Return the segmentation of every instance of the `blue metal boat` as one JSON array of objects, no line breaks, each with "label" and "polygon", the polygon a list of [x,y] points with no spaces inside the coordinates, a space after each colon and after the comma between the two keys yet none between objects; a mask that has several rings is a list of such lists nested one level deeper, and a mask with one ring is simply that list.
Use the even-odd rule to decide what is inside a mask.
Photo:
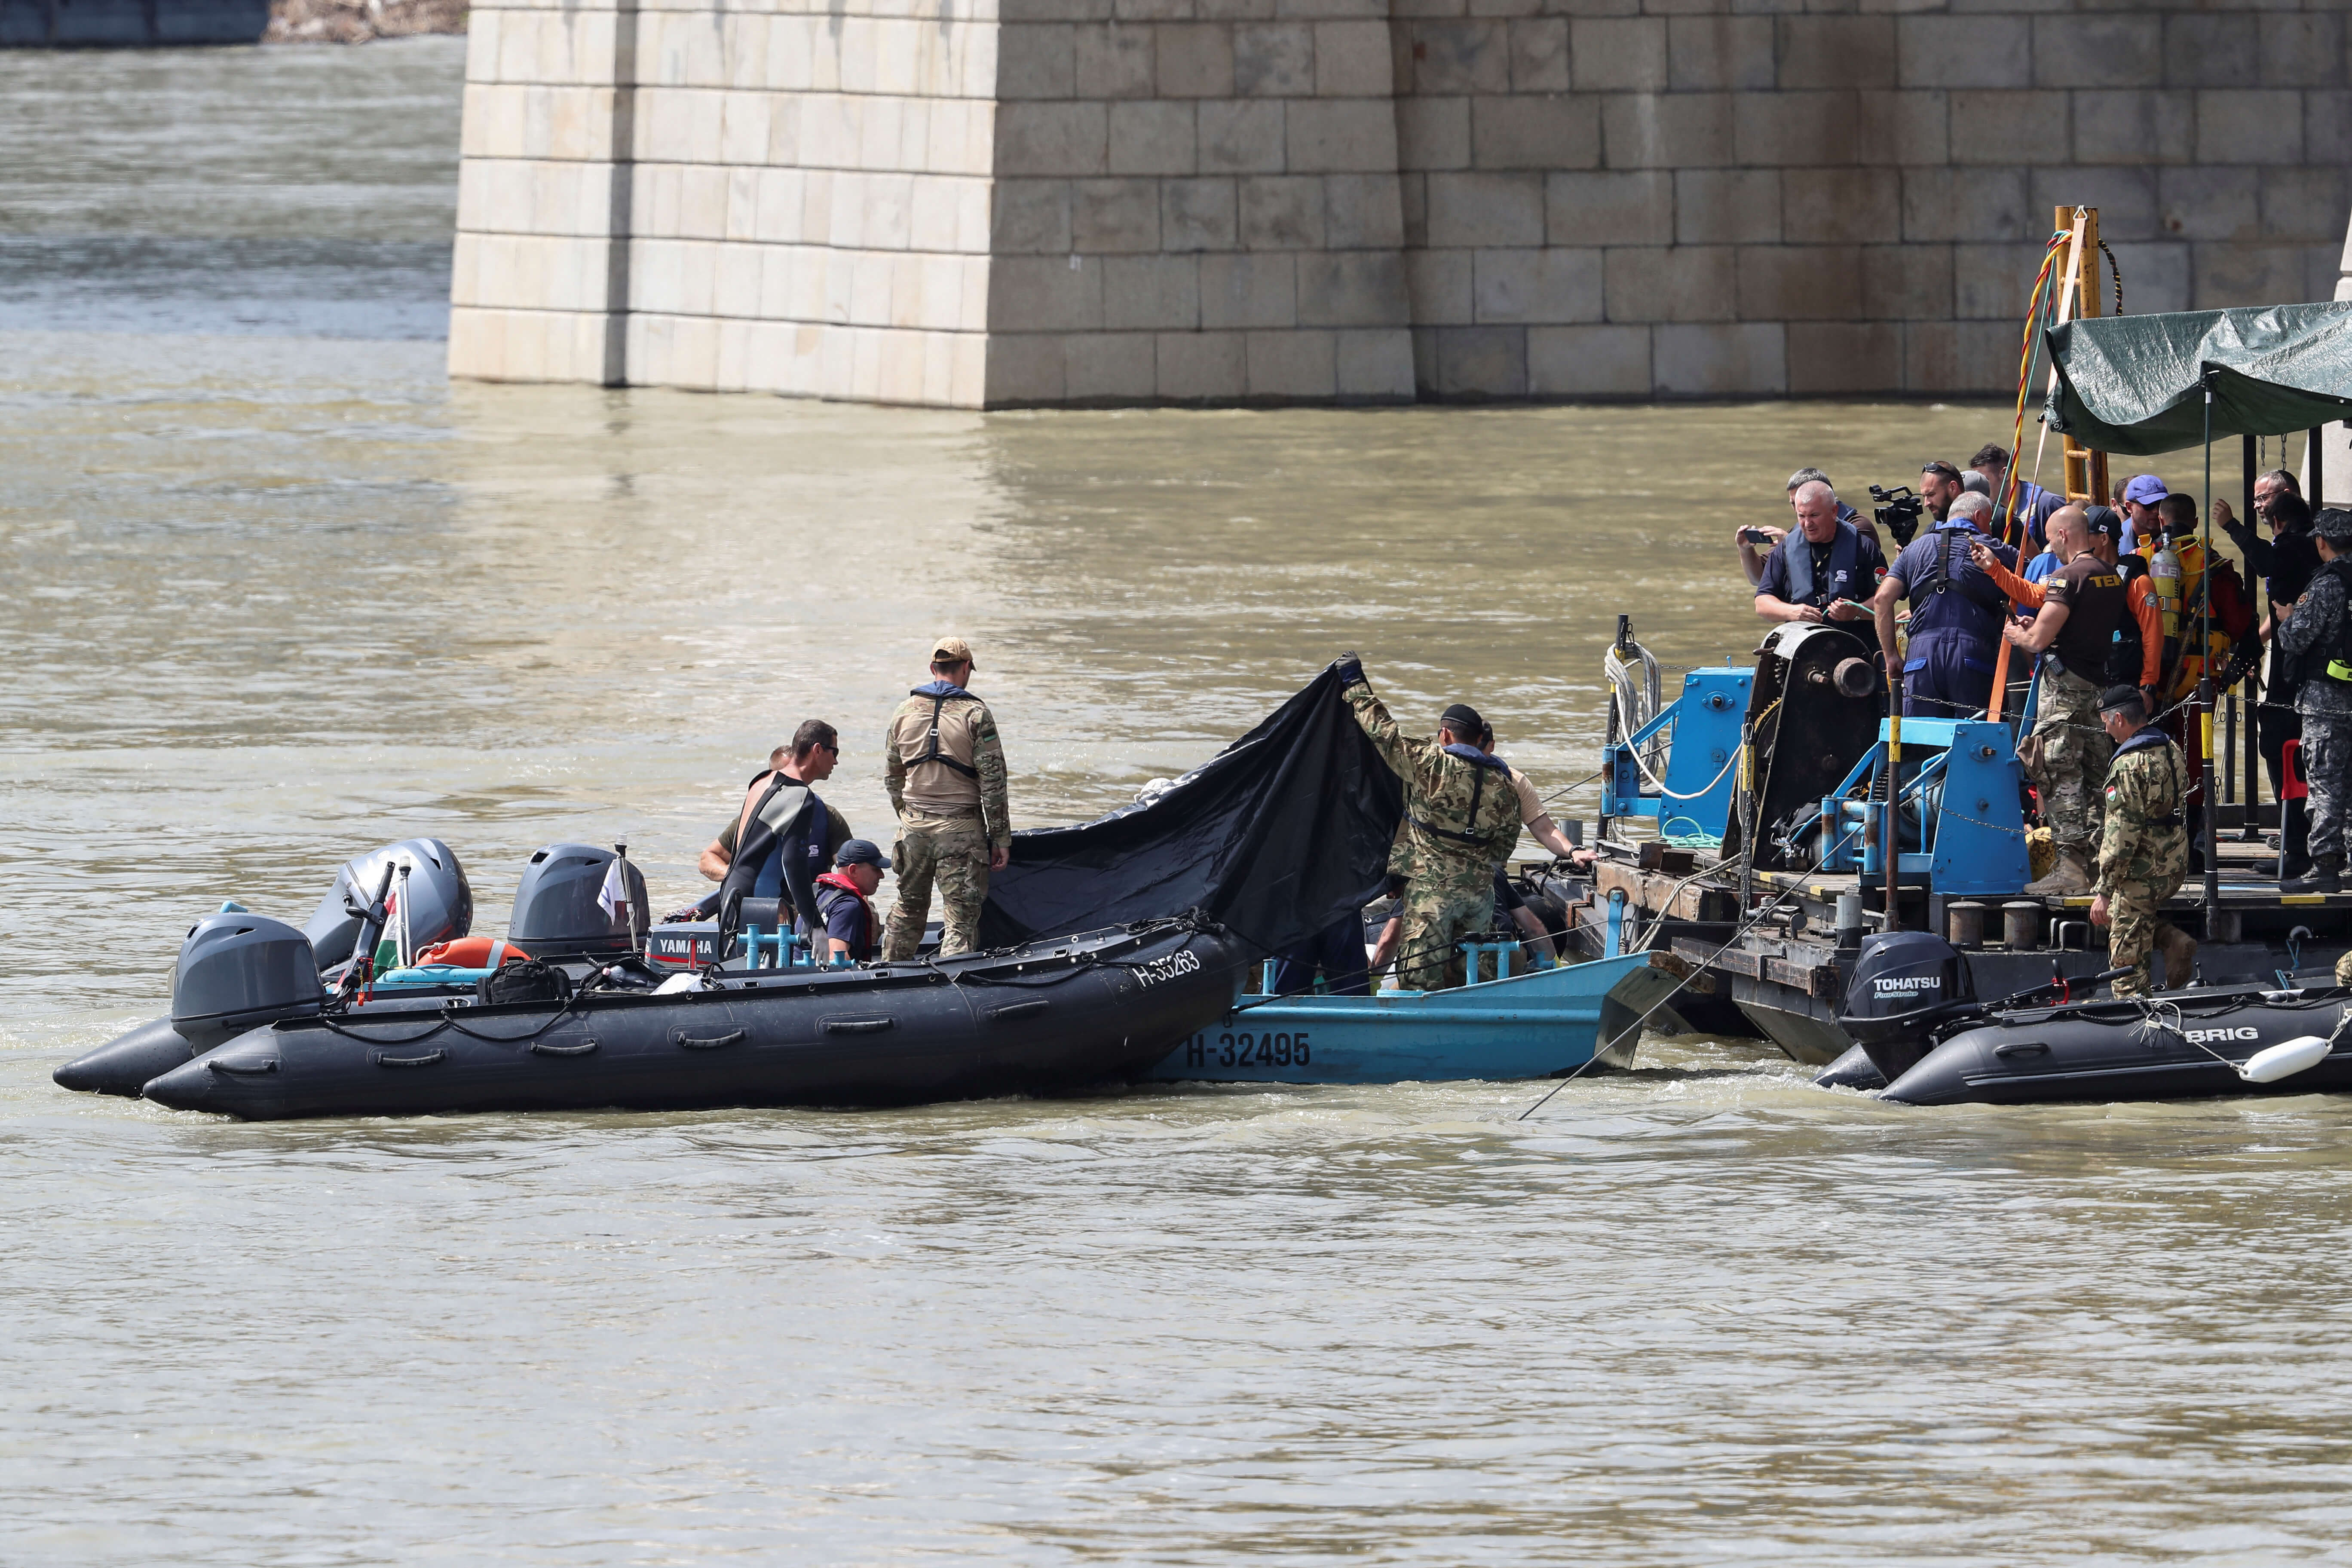
[{"label": "blue metal boat", "polygon": [[1258,992],[1239,995],[1234,1011],[1164,1058],[1148,1076],[1160,1081],[1209,1080],[1323,1084],[1540,1078],[1584,1068],[1597,1054],[1603,1068],[1631,1067],[1644,1016],[1674,992],[1682,965],[1665,954],[1642,952],[1514,973],[1508,972],[1516,943],[1468,944],[1473,975],[1499,974],[1459,988],[1430,993],[1390,991],[1371,995],[1270,995],[1272,965],[1265,966]]}]

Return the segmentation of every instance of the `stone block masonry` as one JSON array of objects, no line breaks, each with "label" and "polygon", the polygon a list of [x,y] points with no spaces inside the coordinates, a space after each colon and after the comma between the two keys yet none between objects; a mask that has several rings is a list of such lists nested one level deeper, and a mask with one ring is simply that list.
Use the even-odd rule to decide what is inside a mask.
[{"label": "stone block masonry", "polygon": [[2054,204],[2096,204],[2133,311],[2329,297],[2352,198],[2352,61],[2344,10],[2252,0],[2227,11],[2043,0],[489,0],[473,10],[449,367],[460,377],[647,384],[951,406],[1997,394],[2012,391],[2019,318]]}]

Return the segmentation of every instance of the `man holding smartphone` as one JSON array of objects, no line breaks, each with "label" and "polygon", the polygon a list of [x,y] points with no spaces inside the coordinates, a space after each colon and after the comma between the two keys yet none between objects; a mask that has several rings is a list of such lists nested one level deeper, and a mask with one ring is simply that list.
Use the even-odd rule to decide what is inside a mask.
[{"label": "man holding smartphone", "polygon": [[1877,649],[1878,640],[1869,602],[1887,567],[1875,539],[1839,519],[1836,494],[1826,482],[1812,479],[1799,488],[1794,501],[1799,526],[1784,537],[1767,560],[1754,596],[1757,614],[1768,622],[1832,623],[1852,633],[1870,650]]}]

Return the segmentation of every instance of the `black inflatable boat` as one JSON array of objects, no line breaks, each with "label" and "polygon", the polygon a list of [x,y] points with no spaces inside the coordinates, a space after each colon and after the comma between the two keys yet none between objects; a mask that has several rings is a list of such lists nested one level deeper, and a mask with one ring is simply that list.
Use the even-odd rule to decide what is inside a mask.
[{"label": "black inflatable boat", "polygon": [[249,1119],[572,1109],[675,1110],[740,1106],[873,1106],[1063,1089],[1136,1076],[1227,1007],[1240,972],[1240,954],[1217,932],[1170,920],[1002,952],[857,969],[761,971],[702,979],[696,990],[632,989],[629,962],[603,965],[590,986],[565,999],[488,1004],[463,994],[394,999],[283,1020],[243,1034],[143,1085],[144,1097],[173,1109],[215,1111]]},{"label": "black inflatable boat", "polygon": [[[173,971],[173,1012],[57,1070],[59,1085],[251,1119],[595,1108],[666,1110],[745,1106],[872,1106],[1071,1089],[1137,1076],[1229,1006],[1247,955],[1213,923],[1193,918],[1144,921],[982,953],[851,968],[709,966],[674,974],[637,954],[642,879],[622,863],[634,900],[596,900],[616,858],[589,846],[554,845],[531,858],[509,930],[536,955],[529,964],[490,972],[398,968],[372,981],[350,968],[364,953],[405,965],[425,942],[460,933],[472,902],[446,846],[415,840],[351,863],[307,931],[237,909],[208,918],[191,930]],[[399,917],[384,906],[395,876],[430,921],[378,948]],[[313,935],[322,925],[344,959],[321,972]]]},{"label": "black inflatable boat", "polygon": [[1858,1045],[1815,1080],[1822,1085],[1879,1090],[1881,1098],[1907,1104],[2095,1102],[2352,1090],[2352,989],[2334,985],[2252,984],[2175,990],[2145,999],[2092,999],[2088,994],[2123,972],[2064,980],[1990,1002],[1976,997],[1966,955],[1929,933],[1874,937],[1863,950],[1850,976],[1841,1022]]}]

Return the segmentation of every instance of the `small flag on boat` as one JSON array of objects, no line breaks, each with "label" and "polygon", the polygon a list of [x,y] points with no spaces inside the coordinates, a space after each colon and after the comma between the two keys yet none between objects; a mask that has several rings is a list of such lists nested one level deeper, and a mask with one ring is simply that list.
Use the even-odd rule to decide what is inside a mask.
[{"label": "small flag on boat", "polygon": [[625,869],[626,861],[616,857],[608,866],[608,871],[598,895],[599,906],[609,919],[616,916],[632,902],[626,882]]}]

